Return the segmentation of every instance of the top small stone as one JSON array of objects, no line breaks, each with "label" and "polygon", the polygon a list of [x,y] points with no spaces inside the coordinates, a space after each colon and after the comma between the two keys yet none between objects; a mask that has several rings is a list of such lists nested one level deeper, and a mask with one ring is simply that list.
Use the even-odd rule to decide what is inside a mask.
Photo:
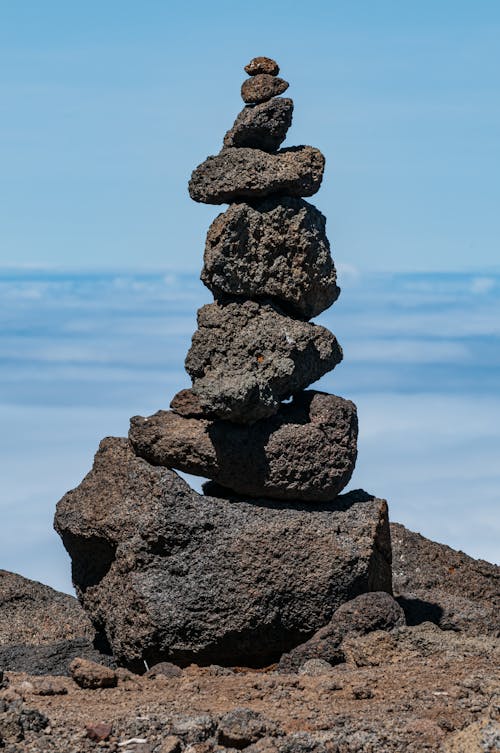
[{"label": "top small stone", "polygon": [[252,76],[265,73],[274,76],[278,75],[280,69],[277,63],[272,59],[264,56],[260,56],[252,59],[244,68],[245,72],[249,75]]}]

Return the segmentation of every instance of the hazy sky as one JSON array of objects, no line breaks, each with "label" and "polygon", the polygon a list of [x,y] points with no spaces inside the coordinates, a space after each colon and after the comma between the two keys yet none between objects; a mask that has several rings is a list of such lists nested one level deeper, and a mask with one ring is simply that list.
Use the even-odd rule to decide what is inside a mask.
[{"label": "hazy sky", "polygon": [[191,203],[185,187],[191,170],[209,154],[218,152],[223,135],[242,105],[239,95],[244,63],[258,53],[277,57],[297,108],[287,144],[308,143],[321,147],[327,158],[326,182],[314,202],[326,213],[337,260],[364,269],[458,269],[497,266],[499,249],[500,5],[497,1],[421,0],[417,2],[354,0],[173,2],[168,0],[85,0],[24,0],[0,3],[0,263],[88,267],[160,267],[198,270],[207,224],[217,209]]}]

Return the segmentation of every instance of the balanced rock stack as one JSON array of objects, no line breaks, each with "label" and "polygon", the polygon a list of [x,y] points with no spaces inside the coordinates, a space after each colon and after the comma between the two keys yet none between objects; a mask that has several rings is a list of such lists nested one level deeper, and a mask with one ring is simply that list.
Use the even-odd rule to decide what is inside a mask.
[{"label": "balanced rock stack", "polygon": [[[292,121],[293,101],[279,96],[288,88],[273,60],[261,57],[250,61],[241,94],[246,105],[225,137],[221,152],[202,163],[192,174],[188,191],[196,202],[231,205],[213,221],[207,235],[202,279],[216,300],[198,311],[198,326],[185,362],[193,387],[175,395],[170,410],[132,419],[129,440],[109,438],[102,441],[92,470],[78,488],[64,496],[57,507],[56,526],[73,561],[73,579],[79,597],[99,631],[104,632],[118,660],[132,667],[165,659],[179,662],[262,665],[276,660],[328,622],[337,607],[362,592],[391,589],[391,550],[386,503],[360,491],[338,496],[352,476],[356,458],[357,420],[355,404],[343,398],[304,389],[340,363],[343,353],[332,332],[308,321],[330,306],[340,295],[322,213],[303,199],[319,190],[325,162],[320,150],[307,146],[280,149]],[[193,491],[172,469],[207,477],[203,496]]]},{"label": "balanced rock stack", "polygon": [[[340,292],[325,230],[325,216],[301,198],[319,190],[325,162],[320,150],[307,146],[278,150],[292,121],[293,100],[278,97],[289,85],[277,76],[279,66],[268,58],[256,58],[245,68],[250,75],[241,88],[246,105],[225,137],[221,154],[209,158],[194,171],[188,188],[192,199],[206,203],[231,202],[229,209],[215,219],[208,232],[201,278],[217,300],[198,311],[198,327],[185,363],[194,387],[173,397],[172,412],[161,411],[150,419],[133,418],[130,437],[137,454],[152,463],[207,477],[238,494],[305,501],[331,500],[350,480],[356,458],[357,421],[355,404],[340,397],[302,390],[338,364],[343,356],[336,339],[327,329],[307,322],[334,303]],[[282,402],[293,396],[293,403]]]}]

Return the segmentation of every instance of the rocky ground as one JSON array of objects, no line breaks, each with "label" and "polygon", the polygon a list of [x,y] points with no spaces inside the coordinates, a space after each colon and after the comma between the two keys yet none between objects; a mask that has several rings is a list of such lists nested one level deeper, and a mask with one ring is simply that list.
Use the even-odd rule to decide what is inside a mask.
[{"label": "rocky ground", "polygon": [[[12,574],[0,572],[0,667],[5,668],[0,698],[0,746],[9,753],[21,751],[65,753],[100,750],[146,753],[210,753],[245,749],[249,753],[365,753],[407,751],[491,752],[500,750],[500,651],[499,568],[423,538],[397,524],[391,525],[395,590],[409,626],[394,620],[395,628],[361,633],[346,628],[336,632],[338,664],[332,665],[320,657],[306,660],[294,669],[276,665],[257,670],[240,667],[160,665],[142,676],[120,669],[103,667],[113,661],[92,647],[89,624],[75,599]],[[79,654],[100,664],[73,661]]]}]

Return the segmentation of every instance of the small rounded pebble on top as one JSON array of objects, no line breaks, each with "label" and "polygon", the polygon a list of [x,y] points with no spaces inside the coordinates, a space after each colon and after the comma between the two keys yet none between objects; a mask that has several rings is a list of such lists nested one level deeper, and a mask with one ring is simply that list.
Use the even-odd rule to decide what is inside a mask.
[{"label": "small rounded pebble on top", "polygon": [[273,59],[263,56],[259,56],[252,59],[244,68],[246,73],[251,76],[263,73],[275,76],[279,73],[279,66]]}]

